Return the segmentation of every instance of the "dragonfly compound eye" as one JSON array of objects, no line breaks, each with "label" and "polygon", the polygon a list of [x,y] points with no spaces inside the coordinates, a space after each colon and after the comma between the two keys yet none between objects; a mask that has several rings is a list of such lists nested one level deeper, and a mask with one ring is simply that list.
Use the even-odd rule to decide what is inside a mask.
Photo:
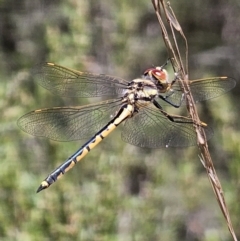
[{"label": "dragonfly compound eye", "polygon": [[156,68],[152,70],[152,74],[156,80],[157,80],[162,84],[169,83],[168,76],[168,74],[166,70],[161,68],[162,67],[156,67]]}]

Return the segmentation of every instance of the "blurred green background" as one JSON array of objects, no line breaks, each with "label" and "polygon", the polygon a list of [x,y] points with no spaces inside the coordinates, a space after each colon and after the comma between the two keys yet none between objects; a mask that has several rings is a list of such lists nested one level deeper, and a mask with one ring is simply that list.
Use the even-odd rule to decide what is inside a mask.
[{"label": "blurred green background", "polygon": [[[50,172],[78,149],[85,141],[61,143],[34,137],[24,133],[18,129],[16,122],[19,117],[30,110],[48,107],[86,104],[95,100],[65,99],[52,95],[34,82],[30,72],[34,65],[44,61],[50,61],[75,69],[118,76],[130,80],[141,75],[144,70],[154,65],[162,65],[167,58],[158,23],[150,0],[118,0],[114,1],[74,0],[57,1],[25,0],[0,0],[0,148],[0,239],[4,241],[21,240],[57,240],[138,241],[155,240],[172,241],[176,240],[199,241],[232,240],[203,167],[199,160],[197,147],[181,149],[165,149],[153,150],[134,147],[121,141],[120,128],[107,138],[59,181],[43,192],[36,194],[36,190],[40,183]],[[189,59],[189,67],[190,79],[226,75],[238,80],[240,76],[240,6],[238,0],[227,1],[223,0],[217,1],[211,0],[201,1],[171,0],[172,6],[188,40],[190,52]],[[201,119],[214,128],[215,135],[209,142],[210,149],[218,175],[222,183],[232,220],[238,237],[240,237],[240,166],[239,83],[234,90],[225,95],[198,105]],[[172,68],[168,66],[170,77],[175,77]],[[175,108],[169,107],[168,112],[176,114]]]}]

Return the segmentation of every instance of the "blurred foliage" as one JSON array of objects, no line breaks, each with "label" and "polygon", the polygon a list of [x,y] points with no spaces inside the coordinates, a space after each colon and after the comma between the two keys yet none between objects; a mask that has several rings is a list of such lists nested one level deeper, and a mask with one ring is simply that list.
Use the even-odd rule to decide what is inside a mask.
[{"label": "blurred foliage", "polygon": [[[179,240],[198,241],[231,240],[225,221],[220,211],[204,170],[199,160],[197,148],[151,150],[134,147],[121,141],[119,129],[115,131],[70,172],[48,189],[36,195],[35,191],[42,180],[51,171],[81,146],[82,142],[60,143],[30,136],[20,131],[16,125],[17,118],[30,110],[45,107],[75,104],[86,104],[87,100],[76,100],[62,99],[52,95],[35,84],[30,73],[31,68],[36,64],[43,61],[51,61],[69,67],[81,70],[115,75],[129,80],[140,75],[144,70],[153,65],[161,65],[166,61],[167,57],[157,20],[150,0],[129,1],[125,0],[112,1],[108,0],[95,1],[73,0],[60,1],[0,0],[0,108],[1,112],[0,131],[1,135],[0,144],[1,167],[0,176],[0,237],[2,241],[21,240],[117,240],[122,241],[139,240]],[[239,79],[240,75],[239,60],[240,21],[238,1],[195,1],[171,0],[172,6],[188,39],[190,52],[189,72],[192,79],[212,76],[227,75]],[[199,105],[200,116],[214,128],[215,135],[209,143],[216,169],[222,183],[234,226],[239,238],[240,196],[240,163],[239,86],[232,92],[213,100]],[[177,113],[174,108],[168,108],[169,113]],[[175,76],[169,65],[170,76]]]}]

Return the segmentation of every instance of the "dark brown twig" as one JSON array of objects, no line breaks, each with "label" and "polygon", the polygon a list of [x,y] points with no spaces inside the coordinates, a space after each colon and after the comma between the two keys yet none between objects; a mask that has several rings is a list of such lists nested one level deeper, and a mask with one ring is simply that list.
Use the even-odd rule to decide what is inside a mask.
[{"label": "dark brown twig", "polygon": [[[231,221],[227,206],[225,200],[222,187],[217,175],[209,152],[205,134],[203,128],[199,125],[200,121],[196,108],[192,94],[188,82],[188,47],[187,40],[169,2],[167,4],[162,0],[152,0],[153,5],[161,28],[163,39],[165,43],[174,70],[178,75],[179,80],[182,90],[186,97],[187,108],[192,119],[194,124],[197,135],[197,141],[200,152],[200,159],[206,171],[220,207],[223,214],[227,222],[228,227],[234,241],[238,241],[237,240]],[[185,42],[185,66],[184,68],[181,56],[176,39],[175,35],[175,31],[179,33]],[[163,14],[164,13],[165,17],[165,21],[167,21],[168,29],[170,29],[172,42],[171,41],[164,23]]]}]

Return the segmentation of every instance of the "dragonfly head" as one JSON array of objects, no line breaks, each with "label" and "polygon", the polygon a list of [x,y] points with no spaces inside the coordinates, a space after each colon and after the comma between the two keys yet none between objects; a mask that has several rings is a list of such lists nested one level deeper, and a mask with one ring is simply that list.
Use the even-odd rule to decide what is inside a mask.
[{"label": "dragonfly head", "polygon": [[161,67],[154,67],[156,68],[151,68],[147,69],[144,73],[144,77],[148,78],[154,81],[156,85],[160,91],[160,92],[164,92],[168,90],[169,89],[171,85],[171,81],[169,81],[169,79],[168,72],[164,69]]}]

